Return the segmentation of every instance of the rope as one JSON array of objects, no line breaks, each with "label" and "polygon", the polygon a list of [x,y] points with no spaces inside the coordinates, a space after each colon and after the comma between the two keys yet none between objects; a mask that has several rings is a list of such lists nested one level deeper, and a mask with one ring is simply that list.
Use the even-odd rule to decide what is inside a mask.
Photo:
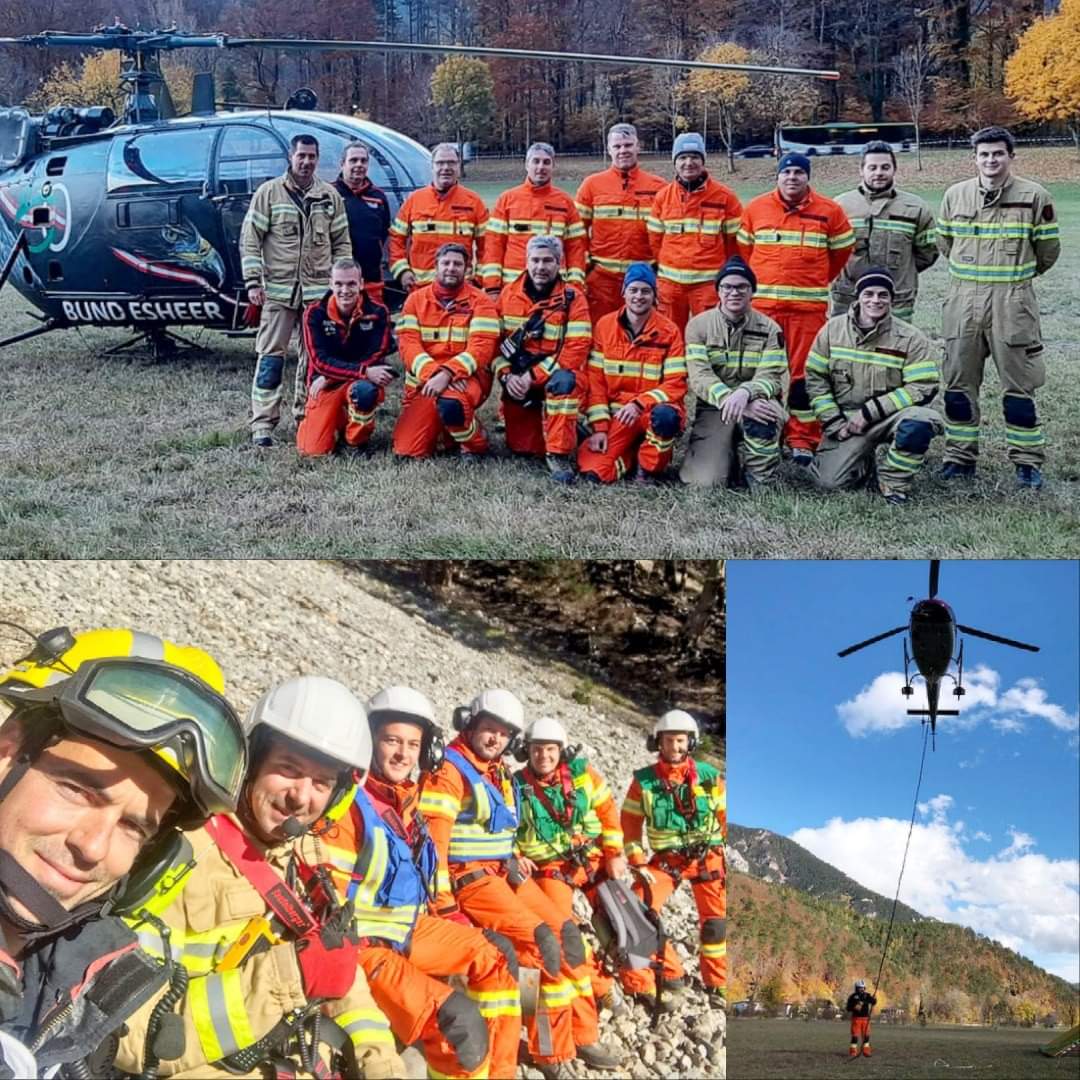
[{"label": "rope", "polygon": [[895,895],[890,916],[886,939],[874,985],[873,996],[877,995],[891,937],[898,900],[916,815],[924,768],[929,731],[929,724],[924,724],[922,753],[911,818]]}]

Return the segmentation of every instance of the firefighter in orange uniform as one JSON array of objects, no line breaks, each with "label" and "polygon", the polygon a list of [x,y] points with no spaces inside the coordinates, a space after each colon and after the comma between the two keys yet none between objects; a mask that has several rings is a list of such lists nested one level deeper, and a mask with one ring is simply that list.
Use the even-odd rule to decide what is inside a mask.
[{"label": "firefighter in orange uniform", "polygon": [[577,448],[577,418],[587,387],[587,364],[592,338],[588,304],[581,286],[571,286],[561,281],[562,242],[555,236],[533,236],[527,244],[527,271],[502,291],[497,303],[503,339],[493,365],[494,377],[502,384],[507,446],[515,455],[545,456],[552,479],[560,483],[574,482],[573,455]]},{"label": "firefighter in orange uniform", "polygon": [[623,284],[624,304],[619,312],[605,315],[594,328],[593,347],[589,362],[589,386],[586,415],[593,433],[578,450],[579,473],[608,484],[627,474],[636,462],[635,483],[653,484],[671,461],[675,442],[685,423],[683,403],[687,392],[687,367],[682,333],[676,325],[656,311],[656,276],[647,263],[633,263],[626,273]]},{"label": "firefighter in orange uniform", "polygon": [[393,453],[407,457],[431,457],[444,431],[460,447],[463,462],[474,461],[488,452],[488,438],[475,413],[487,397],[492,385],[491,362],[498,344],[499,322],[494,303],[480,290],[465,282],[469,254],[461,244],[447,243],[436,254],[436,278],[431,285],[414,290],[405,301],[398,325],[398,343],[406,374],[404,401],[393,435]]},{"label": "firefighter in orange uniform", "polygon": [[783,435],[796,464],[809,467],[821,436],[806,390],[804,373],[807,356],[814,339],[828,317],[830,283],[839,276],[854,250],[855,234],[844,211],[837,203],[810,188],[810,158],[797,153],[787,153],[778,161],[777,188],[754,199],[746,206],[738,236],[739,251],[758,279],[754,308],[780,324],[786,344],[791,378],[788,393],[789,418]]},{"label": "firefighter in orange uniform", "polygon": [[[726,792],[723,780],[714,766],[691,758],[698,741],[697,721],[683,710],[672,709],[659,718],[646,746],[660,755],[655,764],[636,770],[622,807],[621,820],[627,855],[639,878],[633,889],[656,912],[684,881],[690,882],[698,911],[700,930],[700,970],[707,994],[717,1002],[723,999],[726,982],[726,900],[724,846],[726,831]],[[621,972],[623,987],[633,994],[654,993],[655,975],[651,968]],[[682,986],[682,966],[669,944],[664,956],[664,985]],[[644,825],[653,855],[648,859],[641,844]]]},{"label": "firefighter in orange uniform", "polygon": [[520,737],[525,723],[522,704],[509,690],[483,690],[468,707],[455,710],[454,727],[461,733],[446,747],[444,765],[427,783],[419,803],[438,853],[436,912],[446,918],[461,912],[478,925],[509,937],[523,966],[540,969],[539,1000],[533,1015],[526,1010],[529,1058],[549,1077],[565,1075],[559,1066],[578,1057],[591,1068],[615,1069],[619,1063],[598,1041],[597,1015],[584,942],[575,922],[563,918],[513,855],[518,816],[513,782],[501,759]]},{"label": "firefighter in orange uniform", "polygon": [[[361,945],[358,958],[369,979],[373,996],[402,1044],[422,1043],[430,1077],[512,1077],[516,1072],[521,1013],[515,976],[518,964],[510,941],[495,933],[437,918],[427,913],[435,883],[437,856],[418,806],[422,787],[411,779],[413,768],[419,766],[423,785],[442,762],[443,745],[430,700],[412,688],[393,686],[380,692],[366,704],[373,745],[371,770],[362,786],[356,788],[346,812],[322,835],[333,880],[343,898],[353,901]],[[467,988],[453,991],[440,977],[464,975]]]},{"label": "firefighter in orange uniform", "polygon": [[480,276],[485,232],[489,216],[486,204],[478,194],[460,184],[461,162],[459,151],[454,144],[441,143],[432,150],[432,184],[412,193],[402,205],[390,226],[388,259],[391,274],[406,292],[434,281],[436,252],[445,243],[456,242],[466,248],[470,275]]},{"label": "firefighter in orange uniform", "polygon": [[617,123],[608,130],[607,147],[612,163],[610,168],[586,177],[577,191],[575,202],[587,232],[588,272],[585,283],[590,313],[594,323],[605,314],[618,311],[622,302],[622,279],[631,262],[652,260],[647,224],[647,219],[655,196],[667,183],[666,179],[646,171],[638,165],[640,147],[636,127],[627,123]]},{"label": "firefighter in orange uniform", "polygon": [[488,223],[484,251],[483,285],[493,296],[525,271],[527,242],[532,235],[553,235],[563,241],[565,256],[565,280],[579,287],[585,286],[586,234],[584,225],[572,197],[552,185],[554,150],[548,143],[535,143],[529,147],[525,158],[527,177],[525,182],[500,194]]},{"label": "firefighter in orange uniform", "polygon": [[718,270],[736,250],[736,236],[743,208],[735,194],[726,186],[710,177],[705,168],[705,142],[696,131],[677,135],[671,151],[677,178],[661,188],[654,199],[647,225],[653,261],[657,263],[659,282],[659,310],[683,331],[689,318],[713,307],[716,301],[715,281]]}]

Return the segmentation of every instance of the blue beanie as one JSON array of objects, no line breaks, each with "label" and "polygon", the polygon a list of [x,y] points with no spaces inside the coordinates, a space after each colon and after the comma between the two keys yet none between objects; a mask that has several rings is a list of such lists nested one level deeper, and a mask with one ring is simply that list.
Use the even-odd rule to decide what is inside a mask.
[{"label": "blue beanie", "polygon": [[778,173],[787,167],[797,167],[802,169],[809,176],[811,172],[811,163],[808,156],[795,152],[788,152],[781,157],[776,168]]},{"label": "blue beanie", "polygon": [[639,282],[644,282],[649,285],[653,292],[657,293],[657,281],[656,274],[647,262],[635,262],[630,265],[625,274],[622,286],[623,293],[632,284]]}]

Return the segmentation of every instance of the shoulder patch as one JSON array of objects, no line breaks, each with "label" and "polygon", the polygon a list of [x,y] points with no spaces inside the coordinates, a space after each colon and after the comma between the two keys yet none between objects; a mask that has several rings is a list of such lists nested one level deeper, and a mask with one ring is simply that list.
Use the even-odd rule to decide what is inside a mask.
[{"label": "shoulder patch", "polygon": [[1041,216],[1043,220],[1049,222],[1054,220],[1055,214],[1053,204],[1048,202],[1044,205]]}]

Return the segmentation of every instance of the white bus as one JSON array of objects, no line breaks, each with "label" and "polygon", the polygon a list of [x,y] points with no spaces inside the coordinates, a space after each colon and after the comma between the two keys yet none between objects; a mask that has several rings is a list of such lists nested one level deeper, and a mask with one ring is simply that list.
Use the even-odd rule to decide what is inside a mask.
[{"label": "white bus", "polygon": [[915,130],[912,124],[894,122],[868,123],[838,122],[829,124],[809,125],[782,125],[777,132],[777,142],[778,156],[788,152],[797,152],[810,156],[841,154],[859,154],[867,143],[878,140],[887,142],[895,152],[914,150],[915,140]]}]

